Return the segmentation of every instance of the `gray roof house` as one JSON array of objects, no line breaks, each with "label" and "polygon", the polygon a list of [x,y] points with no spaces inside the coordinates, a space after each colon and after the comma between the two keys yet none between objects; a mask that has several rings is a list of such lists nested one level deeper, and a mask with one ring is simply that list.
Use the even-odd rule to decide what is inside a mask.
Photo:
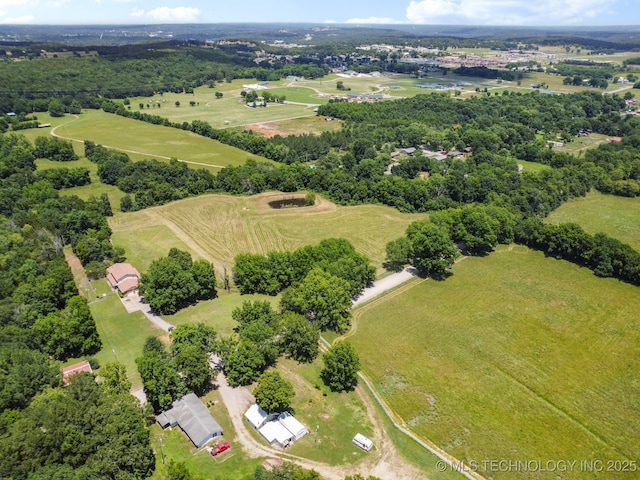
[{"label": "gray roof house", "polygon": [[172,408],[161,413],[155,418],[162,428],[179,426],[190,439],[196,447],[201,447],[213,438],[224,435],[222,429],[209,412],[207,408],[194,393],[191,393],[174,402]]}]

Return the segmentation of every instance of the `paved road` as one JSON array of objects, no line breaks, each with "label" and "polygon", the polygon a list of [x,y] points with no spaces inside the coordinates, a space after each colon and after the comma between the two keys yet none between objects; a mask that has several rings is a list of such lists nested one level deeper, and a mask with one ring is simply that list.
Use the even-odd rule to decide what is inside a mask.
[{"label": "paved road", "polygon": [[152,323],[164,331],[168,331],[173,325],[163,319],[159,316],[152,312],[148,304],[143,302],[140,296],[136,293],[131,293],[126,296],[121,298],[121,300],[127,311],[130,313],[137,311],[141,311]]}]

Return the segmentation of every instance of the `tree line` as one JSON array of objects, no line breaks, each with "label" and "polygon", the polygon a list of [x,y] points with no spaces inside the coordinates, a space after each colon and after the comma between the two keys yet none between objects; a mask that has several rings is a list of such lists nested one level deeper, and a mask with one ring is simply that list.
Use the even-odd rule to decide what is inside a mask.
[{"label": "tree line", "polygon": [[407,229],[405,236],[388,243],[386,247],[387,256],[385,266],[391,270],[397,270],[408,264],[415,266],[421,275],[442,279],[450,274],[450,269],[460,252],[469,255],[485,255],[492,251],[497,244],[519,243],[543,252],[549,256],[569,261],[588,268],[597,276],[615,278],[634,285],[640,285],[640,253],[628,245],[603,233],[587,234],[578,224],[568,223],[556,225],[543,223],[539,218],[525,217],[509,209],[491,204],[487,206],[479,205],[467,205],[461,208],[433,212],[429,219],[412,223]]}]

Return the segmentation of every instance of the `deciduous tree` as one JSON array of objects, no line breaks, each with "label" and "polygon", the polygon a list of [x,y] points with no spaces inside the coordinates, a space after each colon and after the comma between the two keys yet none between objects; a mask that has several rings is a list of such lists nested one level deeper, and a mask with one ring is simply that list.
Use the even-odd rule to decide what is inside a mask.
[{"label": "deciduous tree", "polygon": [[357,374],[360,368],[359,358],[352,344],[347,341],[342,341],[332,346],[323,356],[324,367],[321,372],[321,378],[325,384],[334,392],[349,391],[353,390],[358,383]]}]

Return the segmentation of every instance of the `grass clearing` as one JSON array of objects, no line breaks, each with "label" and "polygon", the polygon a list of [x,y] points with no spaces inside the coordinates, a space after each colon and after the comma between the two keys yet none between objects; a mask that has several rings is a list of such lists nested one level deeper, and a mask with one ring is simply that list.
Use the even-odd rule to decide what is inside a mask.
[{"label": "grass clearing", "polygon": [[563,204],[546,218],[545,222],[555,224],[572,222],[578,224],[587,232],[591,234],[601,232],[628,244],[636,250],[640,252],[640,198],[630,198],[611,195],[605,195],[596,191],[591,191],[584,197],[573,199]]},{"label": "grass clearing", "polygon": [[[257,82],[244,79],[222,84],[217,84],[216,88],[202,87],[195,89],[194,94],[186,94],[166,93],[149,97],[139,97],[131,99],[131,110],[144,112],[164,117],[173,122],[191,122],[195,120],[207,121],[213,128],[237,127],[253,123],[288,119],[303,116],[311,116],[315,114],[312,109],[304,105],[271,103],[265,108],[251,108],[246,106],[245,101],[241,94],[242,90],[250,90],[243,85],[251,85]],[[299,88],[282,86],[282,82],[277,82],[273,85],[269,84],[269,90],[285,96],[290,101],[300,101],[304,103],[321,104],[320,99],[309,97],[314,91],[306,89],[308,93]],[[216,98],[216,92],[222,92],[223,98]],[[176,106],[175,102],[180,102],[180,106]],[[141,102],[145,108],[140,109]],[[191,102],[195,102],[192,107]]]},{"label": "grass clearing", "polygon": [[296,395],[293,403],[296,418],[312,432],[288,447],[288,453],[332,465],[353,464],[365,459],[368,454],[351,443],[353,436],[359,432],[371,438],[373,430],[366,407],[356,392],[346,392],[338,393],[330,392],[323,384],[319,377],[323,364],[320,356],[311,364],[301,364],[282,358],[278,361],[278,369],[286,379],[293,384]]},{"label": "grass clearing", "polygon": [[[269,161],[263,158],[184,130],[152,124],[96,110],[86,110],[77,119],[64,124],[56,129],[56,134],[80,142],[88,140],[123,151],[128,154],[137,154],[139,158],[143,157],[164,160],[175,158],[189,162],[195,162],[197,168],[212,166],[214,174],[218,169],[214,166],[242,165],[250,158],[260,161]],[[162,111],[157,111],[157,115],[165,116]]]},{"label": "grass clearing", "polygon": [[225,266],[230,274],[236,254],[248,252],[264,254],[273,250],[294,250],[305,245],[319,243],[323,238],[343,237],[351,241],[358,251],[368,256],[381,274],[386,243],[401,236],[411,221],[427,218],[426,214],[403,214],[390,207],[374,205],[340,207],[318,196],[316,206],[297,209],[271,209],[267,202],[281,198],[291,198],[291,194],[269,192],[249,197],[237,197],[225,195],[206,195],[183,200],[137,212],[116,215],[108,220],[113,231],[112,240],[114,245],[125,248],[129,259],[140,271],[145,271],[153,260],[166,255],[171,246],[186,249],[196,258],[203,258],[213,262],[220,277]]},{"label": "grass clearing", "polygon": [[[361,313],[356,333],[350,338],[360,355],[363,369],[383,398],[414,432],[428,438],[464,462],[496,458],[517,460],[532,459],[616,460],[640,456],[640,413],[636,400],[640,392],[640,359],[637,354],[640,301],[637,288],[611,279],[599,279],[589,271],[563,261],[554,260],[520,246],[503,247],[486,258],[466,258],[453,268],[454,275],[443,282],[426,281]],[[566,478],[598,478],[598,474],[567,472]],[[556,478],[555,473],[545,472],[534,478]],[[508,473],[493,472],[495,478],[511,478]]]},{"label": "grass clearing", "polygon": [[[128,377],[134,386],[141,386],[141,380],[135,362],[135,358],[141,355],[145,339],[150,336],[162,336],[163,332],[152,325],[142,312],[128,313],[117,295],[111,291],[107,296],[93,301],[89,305],[97,327],[98,332],[103,343],[103,349],[95,355],[101,366],[108,362],[117,361],[125,365]],[[106,279],[93,282],[96,288],[96,292],[100,295],[106,290],[110,290],[106,284]]]},{"label": "grass clearing", "polygon": [[205,301],[201,301],[196,305],[185,308],[173,315],[162,316],[165,320],[174,325],[179,325],[185,323],[204,323],[214,328],[219,336],[225,336],[231,334],[238,325],[232,318],[231,315],[234,309],[241,307],[244,302],[267,301],[271,303],[276,311],[279,298],[265,295],[242,295],[237,291],[233,290],[228,292],[218,288],[218,298]]}]

